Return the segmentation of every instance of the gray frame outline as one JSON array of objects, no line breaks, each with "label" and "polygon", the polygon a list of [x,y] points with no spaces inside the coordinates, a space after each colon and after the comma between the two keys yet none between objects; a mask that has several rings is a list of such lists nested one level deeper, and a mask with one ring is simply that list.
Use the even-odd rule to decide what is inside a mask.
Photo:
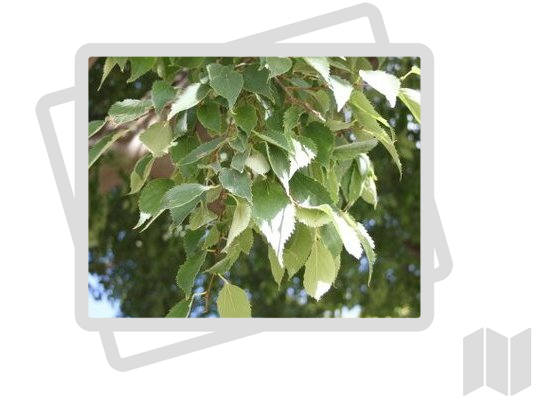
[{"label": "gray frame outline", "polygon": [[[88,331],[99,331],[111,366],[119,370],[127,370],[263,331],[419,331],[428,328],[434,317],[434,283],[444,279],[451,273],[452,261],[434,198],[433,83],[433,55],[429,48],[420,44],[389,44],[379,9],[369,4],[355,6],[227,43],[199,44],[195,43],[173,44],[87,44],[80,48],[75,57],[75,87],[70,88],[46,95],[39,100],[36,110],[75,248],[75,318],[80,327]],[[88,317],[87,280],[88,206],[87,145],[88,80],[87,65],[88,57],[97,56],[206,56],[210,55],[229,56],[324,56],[331,55],[362,56],[417,56],[421,58],[422,133],[428,134],[421,139],[421,315],[417,318],[320,319],[316,318],[192,319],[160,319],[148,318],[126,319],[96,319]],[[122,359],[112,347],[115,343],[113,333],[118,331],[214,331],[213,338],[206,335],[154,350],[154,354],[136,355],[137,359]],[[374,44],[301,44],[291,43],[279,44],[269,43],[356,19],[368,16],[378,42]],[[50,107],[75,100],[75,133],[82,134],[75,139],[75,156],[76,200],[73,194],[50,114]],[[440,266],[433,269],[435,248]],[[433,264],[431,269],[425,269],[427,261]]]}]

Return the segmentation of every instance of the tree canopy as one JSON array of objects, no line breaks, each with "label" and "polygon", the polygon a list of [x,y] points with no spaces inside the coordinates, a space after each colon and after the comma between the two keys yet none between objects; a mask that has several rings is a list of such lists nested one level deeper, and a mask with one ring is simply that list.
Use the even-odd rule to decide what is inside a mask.
[{"label": "tree canopy", "polygon": [[[308,317],[361,316],[417,317],[420,313],[420,60],[416,58],[311,57],[165,57],[100,58],[89,70],[89,187],[89,272],[97,276],[108,297],[119,302],[122,316],[133,317]],[[89,292],[100,298],[100,291],[91,287]]]}]

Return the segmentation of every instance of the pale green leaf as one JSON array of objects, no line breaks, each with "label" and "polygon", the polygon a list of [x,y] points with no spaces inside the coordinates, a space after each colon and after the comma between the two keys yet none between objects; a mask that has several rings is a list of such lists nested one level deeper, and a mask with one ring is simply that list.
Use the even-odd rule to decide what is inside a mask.
[{"label": "pale green leaf", "polygon": [[168,103],[174,99],[176,95],[176,90],[168,83],[164,81],[155,81],[152,86],[152,101],[155,108],[156,113],[160,114],[163,109],[166,105]]},{"label": "pale green leaf", "polygon": [[253,148],[251,155],[245,160],[245,165],[251,169],[255,174],[262,175],[266,174],[271,168],[267,160],[261,153],[254,149]]},{"label": "pale green leaf", "polygon": [[421,123],[421,96],[420,91],[412,89],[406,88],[401,88],[398,96],[404,104],[408,108],[419,124]]},{"label": "pale green leaf", "polygon": [[239,236],[236,237],[235,242],[240,251],[244,252],[243,253],[248,255],[253,245],[254,240],[253,235],[253,233],[251,229],[246,229],[246,230],[242,232]]},{"label": "pale green leaf", "polygon": [[217,300],[217,308],[221,318],[251,318],[251,309],[247,294],[244,290],[236,286],[226,282],[219,293]]},{"label": "pale green leaf", "polygon": [[302,136],[292,140],[293,153],[290,156],[290,178],[300,169],[305,167],[309,165],[311,161],[315,158],[317,152],[317,148],[315,142],[308,138]]},{"label": "pale green leaf", "polygon": [[204,272],[216,274],[224,274],[229,271],[238,258],[241,252],[239,246],[234,243],[227,253],[226,256]]},{"label": "pale green leaf", "polygon": [[393,129],[385,118],[384,118],[378,113],[362,91],[357,90],[352,93],[349,103],[353,106],[357,108],[363,112],[376,120],[390,130],[393,135]]},{"label": "pale green leaf", "polygon": [[180,160],[179,163],[183,165],[191,164],[207,156],[212,153],[216,150],[225,142],[225,138],[215,138],[208,142],[204,143],[197,147]]},{"label": "pale green leaf", "polygon": [[104,153],[111,147],[113,143],[126,133],[122,131],[117,133],[112,133],[103,137],[89,150],[88,159],[88,169],[98,160],[100,156]]},{"label": "pale green leaf", "polygon": [[272,169],[275,174],[282,184],[287,193],[289,193],[289,181],[291,177],[290,172],[290,163],[288,154],[283,150],[275,146],[266,143],[267,153],[268,158]]},{"label": "pale green leaf", "polygon": [[186,295],[188,299],[191,295],[194,284],[195,279],[200,270],[200,269],[204,262],[206,257],[206,252],[204,251],[197,254],[194,254],[187,258],[187,259],[179,268],[176,278],[176,282],[179,287],[184,291],[185,295]]},{"label": "pale green leaf", "polygon": [[365,179],[364,184],[361,195],[362,199],[374,206],[374,209],[377,205],[378,199],[376,185],[374,179],[370,176]]},{"label": "pale green leaf", "polygon": [[217,94],[222,96],[227,99],[229,108],[233,108],[234,105],[243,87],[243,76],[239,73],[233,70],[233,66],[225,66],[215,63],[214,63],[207,66],[207,70],[209,75],[210,84]]},{"label": "pale green leaf", "polygon": [[114,124],[118,125],[132,121],[140,117],[145,114],[151,109],[152,105],[151,100],[146,100],[127,99],[114,103],[110,108],[108,112],[111,119]]},{"label": "pale green leaf", "polygon": [[268,256],[270,264],[271,271],[274,279],[278,286],[279,288],[285,271],[284,269],[278,261],[278,260],[274,251],[272,248],[268,247]]},{"label": "pale green leaf", "polygon": [[302,224],[298,224],[284,251],[284,265],[288,273],[289,278],[293,277],[305,263],[311,251],[313,241],[310,229]]},{"label": "pale green leaf", "polygon": [[375,248],[375,244],[373,240],[369,234],[366,229],[360,222],[356,222],[350,215],[346,213],[344,218],[353,225],[357,235],[360,240],[365,252],[367,258],[369,263],[369,275],[368,284],[370,284],[373,272],[373,266],[376,260]]},{"label": "pale green leaf", "polygon": [[250,221],[251,215],[251,209],[250,205],[239,200],[235,209],[227,240],[226,245],[223,251],[226,252],[229,247],[236,237],[238,237],[248,226]]},{"label": "pale green leaf", "polygon": [[166,318],[186,318],[189,316],[191,308],[192,302],[192,300],[181,300],[172,307],[166,316]]},{"label": "pale green leaf", "polygon": [[278,76],[283,74],[290,70],[292,66],[292,62],[290,58],[284,57],[267,57],[265,65],[270,72],[270,78]]},{"label": "pale green leaf", "polygon": [[144,131],[140,136],[140,141],[150,150],[154,157],[160,157],[166,154],[168,150],[171,145],[173,136],[172,130],[168,122],[157,122]]},{"label": "pale green leaf", "polygon": [[220,238],[220,233],[216,225],[214,225],[207,234],[207,235],[204,240],[203,247],[203,249],[207,249],[212,247],[219,242]]},{"label": "pale green leaf", "polygon": [[217,219],[217,215],[215,213],[208,209],[206,205],[202,202],[192,213],[189,220],[189,226],[190,230],[194,230],[199,229],[216,219]]},{"label": "pale green leaf", "polygon": [[360,154],[369,152],[371,150],[378,144],[378,140],[374,138],[362,141],[358,141],[347,144],[341,145],[334,148],[333,155],[334,160],[350,160],[355,158],[359,156]]},{"label": "pale green leaf", "polygon": [[343,108],[349,99],[353,90],[353,86],[347,81],[343,79],[336,76],[329,76],[329,85],[333,92],[334,97],[336,102],[338,113]]},{"label": "pale green leaf", "polygon": [[318,207],[312,207],[298,206],[296,213],[297,220],[301,223],[309,227],[319,227],[323,226],[332,221],[332,217],[328,212],[329,205],[321,205]]},{"label": "pale green leaf", "polygon": [[172,105],[168,117],[169,120],[175,115],[180,112],[186,110],[195,106],[206,97],[210,89],[208,85],[199,83],[195,83],[189,85],[181,91],[179,95]]},{"label": "pale green leaf", "polygon": [[127,82],[128,83],[134,82],[140,77],[152,69],[156,61],[156,57],[131,57],[130,59],[131,71],[131,75]]},{"label": "pale green leaf", "polygon": [[360,110],[356,110],[355,113],[358,120],[360,124],[359,132],[362,132],[379,140],[379,141],[388,151],[399,170],[401,177],[402,173],[402,167],[400,159],[394,142],[390,136],[381,128],[376,120],[369,115]]},{"label": "pale green leaf", "polygon": [[187,204],[198,198],[212,187],[205,186],[195,183],[184,183],[186,184],[177,185],[167,191],[164,195],[162,199],[161,205],[161,209],[171,209],[178,208]]},{"label": "pale green leaf", "polygon": [[243,152],[236,152],[234,155],[230,164],[231,167],[236,170],[242,173],[244,171],[244,167],[247,159],[250,156],[251,148],[249,144]]},{"label": "pale green leaf", "polygon": [[133,194],[137,192],[142,188],[150,174],[155,158],[149,153],[147,153],[138,160],[130,176],[130,193],[128,194]]},{"label": "pale green leaf", "polygon": [[331,253],[321,240],[319,239],[315,241],[310,254],[305,264],[305,270],[303,282],[306,292],[317,300],[319,301],[322,296],[329,290],[336,277],[336,271],[334,259]]},{"label": "pale green leaf", "polygon": [[332,211],[333,223],[342,241],[347,252],[354,257],[359,260],[362,254],[362,245],[354,226],[353,225],[344,214],[336,211]]},{"label": "pale green leaf", "polygon": [[330,66],[329,61],[327,57],[305,57],[304,60],[313,68],[317,71],[326,82],[330,82]]},{"label": "pale green leaf", "polygon": [[97,120],[89,122],[88,129],[88,137],[90,138],[99,132],[103,127],[106,123],[106,121],[104,120]]},{"label": "pale green leaf", "polygon": [[248,134],[256,127],[257,123],[257,118],[256,109],[251,105],[243,105],[245,106],[238,107],[235,112],[234,118],[237,125],[244,131]]},{"label": "pale green leaf", "polygon": [[275,252],[279,263],[283,267],[283,255],[285,243],[293,233],[295,226],[295,207],[291,202],[280,185],[273,181],[265,180],[255,183],[252,188],[253,200],[252,216],[256,224]]},{"label": "pale green leaf", "polygon": [[184,204],[170,209],[170,213],[174,226],[180,226],[186,218],[196,207],[201,200],[203,195],[201,195],[196,197],[190,201]]},{"label": "pale green leaf", "polygon": [[392,108],[394,107],[396,102],[396,97],[398,96],[400,88],[400,81],[397,77],[393,75],[380,70],[360,70],[359,74],[363,80],[367,83],[373,88],[385,96],[389,102]]}]

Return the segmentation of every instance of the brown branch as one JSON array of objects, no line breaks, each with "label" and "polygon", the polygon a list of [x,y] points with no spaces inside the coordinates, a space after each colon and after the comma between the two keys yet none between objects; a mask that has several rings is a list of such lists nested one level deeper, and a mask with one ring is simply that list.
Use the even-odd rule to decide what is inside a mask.
[{"label": "brown branch", "polygon": [[290,100],[292,104],[300,105],[323,122],[325,122],[325,119],[320,112],[316,111],[310,104],[305,101],[299,99],[294,96],[289,89],[289,88],[284,85],[279,79],[280,78],[275,77],[274,79],[277,84],[282,88]]}]

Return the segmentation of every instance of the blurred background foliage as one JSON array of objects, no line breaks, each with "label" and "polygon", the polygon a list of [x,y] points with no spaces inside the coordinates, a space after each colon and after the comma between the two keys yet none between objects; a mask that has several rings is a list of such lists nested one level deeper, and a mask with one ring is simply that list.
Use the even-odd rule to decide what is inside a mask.
[{"label": "blurred background foliage", "polygon": [[[227,278],[234,284],[238,284],[250,294],[253,317],[420,317],[420,128],[400,100],[392,109],[385,98],[373,90],[367,89],[366,94],[381,115],[388,118],[397,135],[397,147],[403,166],[403,175],[400,181],[397,168],[384,148],[378,147],[369,153],[375,167],[379,200],[376,209],[365,203],[358,203],[351,210],[352,215],[366,226],[376,245],[377,259],[371,284],[367,287],[368,271],[365,256],[359,263],[344,251],[342,255],[342,264],[334,287],[318,302],[306,295],[302,283],[302,270],[290,280],[285,277],[279,290],[272,276],[267,255],[267,246],[256,234],[253,249],[248,257],[241,255]],[[178,267],[185,259],[184,243],[188,242],[190,231],[170,232],[168,215],[163,215],[144,232],[131,230],[138,220],[137,195],[128,195],[130,167],[125,167],[113,153],[107,153],[97,164],[116,168],[122,184],[106,192],[100,191],[98,170],[91,170],[89,181],[89,270],[92,280],[89,284],[90,300],[108,299],[117,308],[117,317],[164,317],[170,308],[182,297],[175,280]],[[89,71],[89,120],[103,119],[112,103],[128,98],[141,98],[150,91],[154,73],[150,72],[132,83],[126,84],[130,74],[128,67],[124,72],[114,69],[98,92],[105,58],[100,58]],[[421,66],[418,58],[386,58],[379,68],[400,77],[414,65]],[[190,317],[212,317],[218,314],[214,303],[206,307],[204,298],[195,299]],[[420,89],[419,77],[412,75],[406,78],[406,87]],[[195,292],[201,292],[208,283],[203,274],[196,279]],[[214,285],[214,294],[220,285]]]}]

